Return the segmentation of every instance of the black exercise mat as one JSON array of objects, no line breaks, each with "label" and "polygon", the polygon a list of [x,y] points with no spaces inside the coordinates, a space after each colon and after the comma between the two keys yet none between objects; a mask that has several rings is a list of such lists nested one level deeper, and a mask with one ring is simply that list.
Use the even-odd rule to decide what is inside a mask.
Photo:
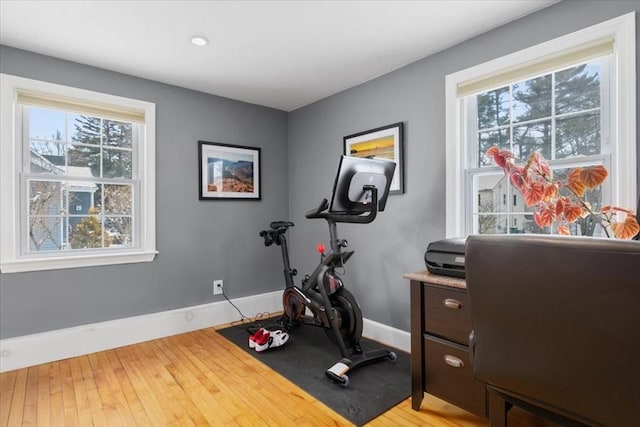
[{"label": "black exercise mat", "polygon": [[[361,367],[349,373],[350,383],[349,388],[344,388],[328,379],[324,372],[341,359],[339,348],[332,343],[321,328],[307,325],[298,326],[291,332],[289,341],[285,346],[260,353],[248,347],[248,327],[253,325],[244,324],[219,330],[219,333],[291,381],[350,421],[359,426],[369,421],[390,409],[410,396],[410,361],[407,353],[392,348],[398,357],[395,363],[385,360]],[[360,343],[364,351],[382,347],[379,343],[363,338]],[[275,320],[264,320],[263,325],[268,328]]]}]

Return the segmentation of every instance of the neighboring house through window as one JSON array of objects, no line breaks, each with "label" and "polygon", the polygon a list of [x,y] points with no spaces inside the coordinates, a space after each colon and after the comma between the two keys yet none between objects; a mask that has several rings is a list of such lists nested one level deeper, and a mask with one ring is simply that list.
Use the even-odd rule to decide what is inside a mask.
[{"label": "neighboring house through window", "polygon": [[155,256],[154,146],[155,104],[1,74],[2,81],[2,181],[3,205],[1,209],[1,268],[3,273],[96,265],[149,261]]},{"label": "neighboring house through window", "polygon": [[[635,207],[636,195],[635,34],[635,15],[629,14],[525,50],[447,76],[447,237],[457,237],[471,234],[554,233],[553,229],[540,230],[533,221],[532,208],[526,207],[522,196],[505,177],[501,169],[483,155],[493,145],[511,152],[524,162],[533,151],[540,151],[549,162],[556,178],[566,175],[568,168],[601,164],[609,170],[609,177],[602,186],[589,193],[586,201],[598,210],[605,204]],[[593,235],[599,233],[586,218],[573,223],[573,234]]]}]

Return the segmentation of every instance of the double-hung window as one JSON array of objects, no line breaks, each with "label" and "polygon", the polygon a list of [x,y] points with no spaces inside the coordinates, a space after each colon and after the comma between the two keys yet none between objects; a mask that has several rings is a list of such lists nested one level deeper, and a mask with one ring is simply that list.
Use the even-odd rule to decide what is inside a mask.
[{"label": "double-hung window", "polygon": [[[524,163],[532,152],[539,151],[548,161],[556,178],[562,178],[570,168],[602,164],[609,170],[609,178],[599,187],[587,194],[587,201],[596,210],[608,204],[634,208],[637,202],[636,188],[635,41],[635,17],[630,14],[537,46],[447,76],[447,236],[454,237],[478,234],[555,233],[554,228],[539,229],[533,219],[532,210],[525,205],[522,195],[512,186],[500,168],[483,155],[492,145],[510,151]],[[594,224],[585,217],[572,224],[572,234],[597,235]]]},{"label": "double-hung window", "polygon": [[2,273],[97,265],[149,261],[155,256],[154,159],[155,106],[151,103],[78,89],[2,74],[2,156],[1,259]]}]

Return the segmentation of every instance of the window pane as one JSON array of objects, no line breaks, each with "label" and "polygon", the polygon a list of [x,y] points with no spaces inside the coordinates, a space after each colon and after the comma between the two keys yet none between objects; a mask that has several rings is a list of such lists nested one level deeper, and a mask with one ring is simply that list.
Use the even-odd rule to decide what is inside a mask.
[{"label": "window pane", "polygon": [[555,157],[558,159],[579,156],[597,155],[601,153],[600,128],[600,113],[597,111],[564,118],[558,118],[556,122],[556,150]]},{"label": "window pane", "polygon": [[502,150],[510,150],[510,134],[509,129],[501,129],[499,130],[478,133],[478,167],[487,166],[493,166],[493,162],[489,159],[485,158],[484,153],[492,146],[497,146]]},{"label": "window pane", "polygon": [[29,138],[32,139],[55,140],[66,140],[65,131],[65,112],[33,107],[28,107],[29,121]]},{"label": "window pane", "polygon": [[106,146],[122,148],[132,148],[132,129],[133,125],[131,123],[127,123],[104,119],[103,124],[103,142]]},{"label": "window pane", "polygon": [[97,145],[101,143],[101,127],[102,119],[96,117],[81,115],[75,115],[71,118],[72,126],[72,141],[84,144]]},{"label": "window pane", "polygon": [[76,177],[100,177],[100,148],[78,145],[73,145],[69,147],[68,156],[68,175]]},{"label": "window pane", "polygon": [[544,157],[549,159],[551,154],[551,137],[552,133],[550,120],[536,123],[531,123],[522,126],[514,127],[513,144],[513,154],[521,160],[526,160],[533,151],[541,151]]},{"label": "window pane", "polygon": [[563,114],[582,111],[600,107],[600,71],[601,65],[599,61],[595,61],[555,73],[556,75],[555,89],[556,95],[556,114]]},{"label": "window pane", "polygon": [[498,89],[483,93],[477,96],[478,124],[478,129],[487,129],[509,124],[509,112],[510,106],[509,91],[508,87]]},{"label": "window pane", "polygon": [[104,210],[105,214],[131,215],[132,185],[108,185],[104,185]]},{"label": "window pane", "polygon": [[503,207],[502,201],[503,199],[503,193],[506,194],[506,189],[505,185],[506,181],[503,174],[496,174],[494,175],[477,175],[473,177],[475,195],[474,200],[476,200],[477,204],[474,209],[474,213],[495,213],[505,211],[506,207]]},{"label": "window pane", "polygon": [[513,91],[513,108],[514,122],[519,122],[549,117],[551,116],[551,106],[552,102],[551,95],[551,75],[547,75],[514,84],[512,89]]},{"label": "window pane", "polygon": [[51,251],[60,250],[64,248],[63,242],[65,233],[64,218],[60,216],[30,216],[28,233],[29,247],[29,251]]},{"label": "window pane", "polygon": [[504,210],[502,203],[502,196],[500,192],[505,177],[501,174],[496,174],[492,175],[477,175],[473,177],[474,198],[475,204],[473,211],[474,226],[476,231],[481,234],[492,234],[496,232],[497,221],[497,217],[496,213]]},{"label": "window pane", "polygon": [[65,112],[33,107],[26,107],[29,119],[29,133],[28,137],[30,153],[30,164],[29,171],[32,173],[46,173],[59,175],[64,173],[65,157]]},{"label": "window pane", "polygon": [[29,181],[29,215],[35,216],[58,215],[64,212],[66,204],[64,199],[66,198],[64,189],[61,183],[57,182],[41,181]]},{"label": "window pane", "polygon": [[133,247],[134,243],[133,238],[133,234],[132,221],[131,217],[107,217],[105,220],[105,226],[106,232],[110,238],[111,247]]},{"label": "window pane", "polygon": [[31,139],[30,142],[30,160],[29,171],[32,173],[42,173],[58,175],[63,175],[65,172],[65,144],[52,141],[35,140]]},{"label": "window pane", "polygon": [[76,221],[70,221],[70,227],[69,236],[71,249],[102,248],[104,239],[104,247],[108,247],[110,244],[110,239],[107,233],[103,233],[103,229],[100,216],[96,215],[90,215],[86,216],[71,218]]},{"label": "window pane", "polygon": [[123,150],[111,149],[103,149],[103,176],[110,178],[121,178],[130,179],[132,176],[132,152]]},{"label": "window pane", "polygon": [[69,198],[69,208],[68,215],[88,215],[91,208],[96,209],[95,204],[95,199],[99,200],[99,190],[100,186],[94,183],[67,182],[66,186],[68,190]]},{"label": "window pane", "polygon": [[65,230],[64,225],[64,215],[66,211],[67,200],[66,191],[63,184],[59,182],[37,181],[29,181],[29,227],[27,236],[28,238],[30,251],[48,251],[59,250],[64,247]]}]

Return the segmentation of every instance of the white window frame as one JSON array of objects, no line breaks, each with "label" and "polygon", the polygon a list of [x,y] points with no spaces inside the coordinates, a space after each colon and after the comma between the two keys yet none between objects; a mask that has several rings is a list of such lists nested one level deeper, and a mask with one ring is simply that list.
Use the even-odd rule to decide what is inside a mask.
[{"label": "white window frame", "polygon": [[[0,198],[2,202],[0,206],[0,272],[9,273],[154,261],[157,252],[156,247],[155,212],[155,104],[147,102],[0,73]],[[21,107],[17,104],[18,92],[31,91],[80,100],[101,105],[114,105],[119,107],[144,111],[145,120],[140,142],[134,158],[138,172],[140,209],[137,213],[136,232],[140,242],[135,248],[98,251],[67,251],[35,253],[27,253],[21,250],[21,231],[24,226],[21,211],[21,175],[23,171],[23,155],[22,124],[17,122],[21,116],[16,110]]]},{"label": "white window frame", "polygon": [[464,237],[471,234],[472,227],[470,221],[473,202],[465,170],[467,156],[471,155],[465,145],[465,132],[462,100],[457,95],[459,85],[508,69],[524,65],[538,59],[567,51],[582,45],[609,37],[614,38],[615,83],[613,104],[602,114],[611,114],[611,145],[612,163],[609,167],[609,178],[612,191],[610,203],[614,205],[633,208],[637,205],[636,176],[636,78],[635,13],[630,13],[590,27],[514,53],[446,76],[446,237]]}]

